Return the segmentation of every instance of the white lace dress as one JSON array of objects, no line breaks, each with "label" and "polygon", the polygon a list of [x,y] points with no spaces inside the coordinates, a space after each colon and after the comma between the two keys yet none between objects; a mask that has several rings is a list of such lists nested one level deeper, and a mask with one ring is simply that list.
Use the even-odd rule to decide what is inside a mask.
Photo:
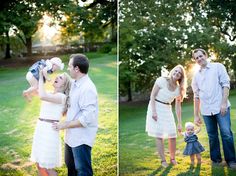
[{"label": "white lace dress", "polygon": [[[58,167],[62,165],[62,161],[61,145],[61,141],[60,137],[59,132],[52,129],[52,123],[44,121],[38,120],[37,123],[34,134],[32,148],[30,160],[38,163],[40,167],[49,169],[52,168]],[[42,101],[40,113],[40,118],[44,119],[59,120],[62,116],[62,112],[64,107],[64,103],[62,104],[58,104],[45,101]],[[65,101],[66,96],[64,94],[60,93],[62,98],[62,102],[66,102]]]},{"label": "white lace dress", "polygon": [[[161,138],[175,138],[177,137],[175,120],[174,117],[172,110],[172,106],[155,101],[155,104],[158,118],[156,122],[152,117],[152,112],[151,103],[149,102],[146,119],[146,132],[147,132],[149,136]],[[157,84],[160,89],[156,97],[157,100],[167,103],[171,103],[174,99],[180,95],[180,89],[178,85],[174,91],[170,91],[167,86],[168,84],[167,79],[163,77],[160,77],[156,80],[155,84]]]}]

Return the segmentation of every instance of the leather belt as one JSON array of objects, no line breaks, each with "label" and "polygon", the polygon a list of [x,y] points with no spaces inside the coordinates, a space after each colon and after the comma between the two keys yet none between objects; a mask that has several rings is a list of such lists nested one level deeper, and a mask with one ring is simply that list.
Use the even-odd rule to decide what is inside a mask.
[{"label": "leather belt", "polygon": [[156,101],[163,104],[170,105],[172,104],[164,102],[163,102],[159,100],[155,99],[155,101]]},{"label": "leather belt", "polygon": [[58,120],[45,119],[39,118],[40,121],[43,121],[51,123],[58,122],[60,121]]}]

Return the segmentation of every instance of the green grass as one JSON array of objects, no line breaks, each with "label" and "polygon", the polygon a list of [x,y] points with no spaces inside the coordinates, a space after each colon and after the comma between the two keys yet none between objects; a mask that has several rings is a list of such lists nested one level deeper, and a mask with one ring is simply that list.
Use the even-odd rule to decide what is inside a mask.
[{"label": "green grass", "polygon": [[[209,149],[207,133],[203,124],[202,130],[198,136],[200,141],[205,148],[206,151],[202,153],[202,160],[203,162],[200,167],[194,166],[196,167],[190,167],[190,159],[187,155],[186,157],[182,155],[183,150],[185,146],[184,140],[182,136],[178,136],[177,140],[177,144],[176,159],[179,164],[175,166],[170,166],[166,168],[161,167],[160,158],[157,154],[155,143],[155,138],[149,137],[145,131],[146,115],[147,106],[148,102],[141,103],[127,103],[119,105],[119,174],[125,176],[143,176],[147,175],[176,176],[176,175],[181,176],[201,175],[208,176],[208,175],[215,176],[220,176],[227,175],[231,176],[236,175],[236,171],[228,168],[229,167],[212,167],[209,155]],[[231,92],[230,100],[232,105],[231,108],[231,114],[232,130],[234,134],[234,143],[236,144],[236,98],[235,91]],[[183,128],[186,121],[193,121],[193,103],[184,103],[182,110],[182,123]],[[168,142],[169,141],[165,140],[165,153],[167,161],[169,162]]]},{"label": "green grass", "polygon": [[[29,66],[21,68],[1,68],[0,71],[0,175],[9,176],[30,176],[37,175],[36,166],[29,161],[31,151],[32,139],[37,118],[39,117],[40,101],[38,97],[35,97],[31,103],[27,103],[22,96],[22,91],[27,88],[28,85],[25,79],[25,75]],[[99,98],[99,128],[95,144],[92,151],[92,159],[94,174],[99,176],[108,175],[117,175],[117,95],[117,68],[116,55],[107,55],[103,54],[89,53],[87,57],[91,56],[90,65],[90,70],[89,75],[97,87]],[[64,176],[67,172],[64,164],[62,168],[57,168],[59,175]],[[68,55],[61,57],[67,66],[68,60]],[[51,83],[47,83],[47,89],[52,89]],[[61,132],[62,143],[63,141],[63,132]],[[55,73],[51,78],[56,77]]]}]

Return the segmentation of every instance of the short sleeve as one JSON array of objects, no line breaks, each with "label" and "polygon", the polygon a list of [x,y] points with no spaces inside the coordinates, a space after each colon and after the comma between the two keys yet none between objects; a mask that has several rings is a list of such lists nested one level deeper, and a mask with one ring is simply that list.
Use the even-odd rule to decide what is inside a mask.
[{"label": "short sleeve", "polygon": [[160,77],[156,79],[155,84],[156,85],[161,88],[163,87],[165,79],[164,77]]},{"label": "short sleeve", "polygon": [[64,94],[63,93],[61,97],[62,101],[62,104],[65,105],[67,96]]}]

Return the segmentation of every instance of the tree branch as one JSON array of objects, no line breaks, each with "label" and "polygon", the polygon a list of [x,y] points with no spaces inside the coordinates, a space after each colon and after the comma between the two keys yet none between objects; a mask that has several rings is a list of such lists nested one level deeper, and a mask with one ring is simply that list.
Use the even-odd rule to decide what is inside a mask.
[{"label": "tree branch", "polygon": [[220,31],[224,34],[228,36],[230,41],[234,41],[236,38],[236,36],[232,36],[226,31],[228,30],[223,30],[223,29],[220,25]]}]

